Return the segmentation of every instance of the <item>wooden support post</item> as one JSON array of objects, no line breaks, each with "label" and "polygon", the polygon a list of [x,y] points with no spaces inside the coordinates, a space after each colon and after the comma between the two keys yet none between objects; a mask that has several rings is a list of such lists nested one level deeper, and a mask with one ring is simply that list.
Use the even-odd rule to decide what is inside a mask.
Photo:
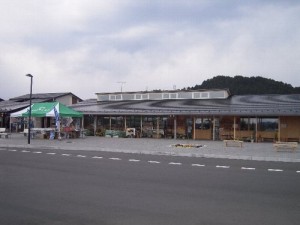
[{"label": "wooden support post", "polygon": [[174,116],[174,139],[177,139],[177,134],[176,136],[177,130],[177,116]]},{"label": "wooden support post", "polygon": [[125,132],[127,128],[127,118],[128,117],[124,116],[124,128]]},{"label": "wooden support post", "polygon": [[234,135],[233,139],[236,140],[236,117],[234,115]]},{"label": "wooden support post", "polygon": [[94,136],[96,136],[97,122],[97,115],[95,115],[94,118]]},{"label": "wooden support post", "polygon": [[196,138],[196,119],[194,115],[193,120],[193,140],[197,139]]},{"label": "wooden support post", "polygon": [[109,116],[109,130],[111,130],[112,126],[111,116]]},{"label": "wooden support post", "polygon": [[281,126],[280,115],[278,118],[278,137],[277,138],[279,139],[274,141],[279,141],[280,143],[281,139]]},{"label": "wooden support post", "polygon": [[216,125],[215,121],[215,117],[213,117],[213,141],[215,141],[215,137],[216,135],[215,132],[216,134],[215,123]]},{"label": "wooden support post", "polygon": [[255,135],[256,142],[258,142],[258,119],[256,116],[256,123],[255,130],[256,128]]},{"label": "wooden support post", "polygon": [[156,131],[157,135],[156,133],[156,138],[159,138],[159,118],[157,115],[157,119],[156,117],[157,121]]},{"label": "wooden support post", "polygon": [[141,115],[140,122],[140,137],[144,136],[143,135],[143,118]]}]

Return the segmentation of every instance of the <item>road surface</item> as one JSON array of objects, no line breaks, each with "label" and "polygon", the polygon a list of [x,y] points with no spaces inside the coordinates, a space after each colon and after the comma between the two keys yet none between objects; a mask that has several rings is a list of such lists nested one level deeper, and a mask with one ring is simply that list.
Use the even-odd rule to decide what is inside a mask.
[{"label": "road surface", "polygon": [[249,224],[280,225],[299,224],[300,218],[300,163],[261,162],[253,161],[197,158],[114,153],[110,152],[76,151],[23,149],[9,149],[1,148],[0,153],[0,218],[1,224],[10,225],[35,225],[39,224],[54,225],[70,224],[75,225],[91,224],[104,225],[134,225],[153,224],[157,225],[222,224],[234,225]]}]

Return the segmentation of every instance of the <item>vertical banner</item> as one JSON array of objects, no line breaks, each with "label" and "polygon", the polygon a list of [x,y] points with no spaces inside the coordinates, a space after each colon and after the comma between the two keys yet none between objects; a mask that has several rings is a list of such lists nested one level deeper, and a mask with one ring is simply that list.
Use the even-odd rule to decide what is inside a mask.
[{"label": "vertical banner", "polygon": [[54,105],[54,109],[55,121],[56,127],[58,134],[58,139],[61,139],[60,128],[60,119],[59,114],[55,106]]}]

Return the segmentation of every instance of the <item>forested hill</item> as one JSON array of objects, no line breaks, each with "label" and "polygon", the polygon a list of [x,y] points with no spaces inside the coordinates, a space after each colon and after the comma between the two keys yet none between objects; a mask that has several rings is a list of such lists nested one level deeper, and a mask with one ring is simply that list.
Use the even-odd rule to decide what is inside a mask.
[{"label": "forested hill", "polygon": [[300,87],[293,87],[292,85],[270,79],[265,78],[261,77],[249,77],[237,76],[233,77],[225,76],[216,76],[216,77],[206,80],[200,85],[196,85],[193,87],[186,88],[189,90],[210,89],[229,89],[230,93],[234,95],[258,94],[293,94],[297,93],[300,94]]}]

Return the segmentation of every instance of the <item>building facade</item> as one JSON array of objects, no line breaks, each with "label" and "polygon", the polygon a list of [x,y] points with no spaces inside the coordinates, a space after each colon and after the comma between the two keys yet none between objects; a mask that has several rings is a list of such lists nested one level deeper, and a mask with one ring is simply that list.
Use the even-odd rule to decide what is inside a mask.
[{"label": "building facade", "polygon": [[121,134],[127,136],[128,129],[134,130],[134,137],[165,138],[207,140],[215,140],[234,139],[257,142],[266,141],[300,141],[300,94],[288,95],[251,95],[231,96],[229,90],[215,90],[179,91],[137,92],[97,93],[97,99],[87,100],[76,104],[71,107],[84,114],[84,127],[93,135],[107,135],[107,131],[117,131],[116,135]]}]

